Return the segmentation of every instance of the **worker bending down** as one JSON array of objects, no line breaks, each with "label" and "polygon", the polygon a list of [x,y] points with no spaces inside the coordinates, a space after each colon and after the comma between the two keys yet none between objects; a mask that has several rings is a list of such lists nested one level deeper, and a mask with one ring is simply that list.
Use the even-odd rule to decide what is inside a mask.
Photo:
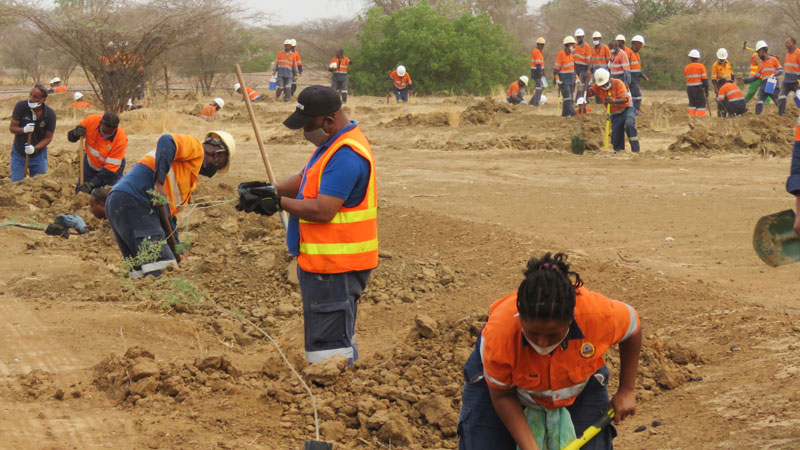
[{"label": "worker bending down", "polygon": [[215,98],[211,104],[205,106],[201,111],[200,118],[206,121],[214,121],[216,114],[220,109],[224,107],[224,99],[220,98]]},{"label": "worker bending down", "polygon": [[76,142],[83,137],[85,153],[82,163],[84,167],[84,177],[76,186],[76,192],[91,193],[95,187],[112,186],[123,177],[125,165],[125,154],[127,149],[128,139],[124,130],[119,124],[120,120],[118,115],[114,112],[107,112],[103,114],[92,114],[83,119],[76,128],[68,132],[68,141]]},{"label": "worker bending down", "polygon": [[519,79],[511,83],[507,91],[507,95],[506,99],[508,103],[513,104],[528,104],[528,102],[524,100],[525,93],[525,89],[529,81],[528,77],[523,75],[519,77]]},{"label": "worker bending down", "polygon": [[719,107],[720,117],[731,117],[744,114],[747,110],[747,107],[744,95],[737,85],[731,81],[722,78],[719,82],[719,87],[717,95],[718,107]]},{"label": "worker bending down", "polygon": [[640,148],[635,120],[635,110],[633,106],[631,93],[627,86],[619,79],[611,78],[609,72],[604,69],[597,69],[594,74],[595,81],[589,95],[595,95],[600,102],[605,105],[610,105],[611,123],[611,140],[615,153],[625,149],[625,134],[627,134],[633,153],[640,153]]}]

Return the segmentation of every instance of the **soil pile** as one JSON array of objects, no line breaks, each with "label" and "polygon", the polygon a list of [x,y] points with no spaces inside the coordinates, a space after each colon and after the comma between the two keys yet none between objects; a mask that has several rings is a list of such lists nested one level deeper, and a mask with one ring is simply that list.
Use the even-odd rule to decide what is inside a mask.
[{"label": "soil pile", "polygon": [[463,123],[478,125],[489,124],[494,124],[498,122],[500,114],[509,114],[513,111],[513,107],[506,103],[501,103],[491,97],[487,97],[474,105],[467,107],[461,114],[460,120]]},{"label": "soil pile", "polygon": [[448,114],[444,112],[431,112],[433,113],[417,114],[406,114],[396,117],[384,125],[389,128],[400,127],[422,126],[433,127],[443,127],[452,125]]},{"label": "soil pile", "polygon": [[673,152],[748,153],[755,153],[765,156],[790,156],[793,148],[794,137],[792,132],[794,121],[791,117],[785,116],[752,116],[738,117],[719,123],[690,123],[688,131],[678,136],[674,143],[669,146],[669,150]]}]

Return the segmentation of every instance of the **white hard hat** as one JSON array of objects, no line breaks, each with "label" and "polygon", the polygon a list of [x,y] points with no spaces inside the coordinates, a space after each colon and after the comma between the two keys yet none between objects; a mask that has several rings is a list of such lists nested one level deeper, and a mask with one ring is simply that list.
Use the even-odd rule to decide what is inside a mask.
[{"label": "white hard hat", "polygon": [[406,74],[406,69],[403,65],[399,65],[396,70],[398,75],[402,77],[403,76]]},{"label": "white hard hat", "polygon": [[645,43],[643,36],[639,35],[636,35],[632,38],[632,42],[639,42],[643,44]]},{"label": "white hard hat", "polygon": [[73,97],[74,99],[74,101],[76,101],[80,100],[83,96],[83,94],[79,92],[75,92]]},{"label": "white hard hat", "polygon": [[572,44],[576,44],[577,42],[573,36],[568,36],[564,38],[563,43],[565,45]]},{"label": "white hard hat", "polygon": [[725,48],[721,48],[717,51],[716,55],[718,59],[723,60],[728,58],[728,53],[726,49]]},{"label": "white hard hat", "polygon": [[539,101],[540,105],[547,104],[548,101],[546,95],[544,94],[542,94]]},{"label": "white hard hat", "polygon": [[574,34],[574,36],[578,37],[585,36],[585,33],[583,29],[581,28],[577,28]]},{"label": "white hard hat", "polygon": [[539,37],[536,42],[538,44],[546,44],[546,41],[544,37]]},{"label": "white hard hat", "polygon": [[221,140],[225,146],[228,152],[228,156],[227,161],[225,166],[219,168],[217,172],[224,173],[228,172],[230,166],[236,149],[236,145],[234,140],[232,136],[228,132],[216,130],[214,131],[209,131],[206,136],[206,138],[210,137],[217,138]]},{"label": "white hard hat", "polygon": [[626,39],[624,35],[620,34],[618,34],[615,39],[615,40],[620,41],[626,41]]},{"label": "white hard hat", "polygon": [[295,39],[291,39],[290,42],[290,43],[293,47],[297,45],[297,43]]},{"label": "white hard hat", "polygon": [[127,100],[127,105],[128,107],[132,107],[133,105],[132,99],[129,98],[128,102]]},{"label": "white hard hat", "polygon": [[330,69],[336,69],[338,66],[336,62],[331,62],[329,66]]},{"label": "white hard hat", "polygon": [[592,37],[593,39],[602,38],[602,34],[599,31],[595,31],[592,35]]},{"label": "white hard hat", "polygon": [[291,39],[284,39],[286,40],[282,43],[285,45],[291,45]]},{"label": "white hard hat", "polygon": [[600,69],[595,70],[594,75],[595,82],[600,86],[604,85],[608,82],[610,78],[610,74],[608,70],[602,68],[598,68]]},{"label": "white hard hat", "polygon": [[759,40],[756,44],[755,50],[757,51],[761,49],[762,48],[767,48],[768,46],[767,42],[763,40]]},{"label": "white hard hat", "polygon": [[55,77],[50,80],[50,84],[52,84],[57,83],[62,81],[59,77]]},{"label": "white hard hat", "polygon": [[527,86],[529,81],[529,79],[528,77],[523,75],[519,77],[519,80],[523,82],[523,84]]},{"label": "white hard hat", "polygon": [[215,98],[214,101],[214,103],[218,105],[221,108],[223,108],[225,103],[224,99],[220,98]]},{"label": "white hard hat", "polygon": [[241,87],[240,82],[239,84],[238,82],[234,84],[234,91],[236,91],[240,89]]},{"label": "white hard hat", "polygon": [[109,41],[107,44],[107,46],[112,47],[115,45],[113,41]]},{"label": "white hard hat", "polygon": [[691,58],[698,58],[698,60],[701,56],[699,50],[695,49],[693,49],[689,52],[688,56]]}]

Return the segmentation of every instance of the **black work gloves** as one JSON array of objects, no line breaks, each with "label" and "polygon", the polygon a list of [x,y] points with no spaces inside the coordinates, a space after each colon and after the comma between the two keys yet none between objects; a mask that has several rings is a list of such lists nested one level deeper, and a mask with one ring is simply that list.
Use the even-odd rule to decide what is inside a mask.
[{"label": "black work gloves", "polygon": [[85,137],[86,135],[86,129],[83,125],[78,125],[73,131],[74,136],[79,137]]},{"label": "black work gloves", "polygon": [[90,182],[86,182],[77,186],[76,187],[76,193],[83,192],[88,194],[92,194],[91,193],[95,186]]},{"label": "black work gloves", "polygon": [[238,186],[239,202],[235,208],[240,211],[255,212],[264,215],[270,216],[281,210],[280,204],[281,198],[277,193],[275,186],[262,182],[255,181],[242,183]]}]

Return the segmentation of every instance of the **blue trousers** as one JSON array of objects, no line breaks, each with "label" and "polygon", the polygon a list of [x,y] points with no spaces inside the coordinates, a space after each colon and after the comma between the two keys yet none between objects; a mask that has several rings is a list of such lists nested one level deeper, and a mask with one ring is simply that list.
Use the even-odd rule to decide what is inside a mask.
[{"label": "blue trousers", "polygon": [[[459,450],[516,450],[516,443],[497,414],[492,403],[486,382],[483,378],[483,366],[480,355],[480,336],[476,346],[463,368],[465,384],[462,394],[462,407],[460,412],[457,430],[459,438]],[[609,370],[604,365],[594,375],[572,405],[567,408],[571,416],[577,436],[606,413],[609,406],[609,397],[607,389]],[[609,425],[581,449],[586,450],[613,450],[612,440],[617,435],[613,425]]]},{"label": "blue trousers", "polygon": [[635,121],[635,112],[634,107],[630,106],[620,113],[611,115],[611,141],[614,151],[618,152],[625,149],[625,136],[627,133],[631,146],[631,151],[635,153],[639,153],[640,149],[639,145],[638,134]]},{"label": "blue trousers", "polygon": [[396,88],[398,87],[393,86],[394,93],[397,101],[402,101],[407,103],[408,101],[408,92],[409,88],[407,87],[402,89]]},{"label": "blue trousers", "polygon": [[639,72],[632,72],[631,77],[630,92],[632,96],[632,99],[635,110],[635,112],[639,112],[640,110],[642,99],[642,95],[640,87],[641,77],[642,74]]},{"label": "blue trousers", "polygon": [[[25,166],[25,155],[20,153],[12,146],[10,162],[11,176],[11,181],[14,182],[21,181],[25,176],[24,170]],[[28,164],[29,176],[32,177],[39,175],[46,174],[48,166],[47,150],[46,150],[34,155],[30,155]]]},{"label": "blue trousers", "polygon": [[355,271],[332,274],[313,273],[305,271],[298,266],[297,273],[302,297],[304,321],[304,338],[306,358],[309,363],[317,363],[336,355],[346,356],[352,362],[358,359],[358,349],[355,336],[355,325],[359,299],[368,281],[371,270]]}]

